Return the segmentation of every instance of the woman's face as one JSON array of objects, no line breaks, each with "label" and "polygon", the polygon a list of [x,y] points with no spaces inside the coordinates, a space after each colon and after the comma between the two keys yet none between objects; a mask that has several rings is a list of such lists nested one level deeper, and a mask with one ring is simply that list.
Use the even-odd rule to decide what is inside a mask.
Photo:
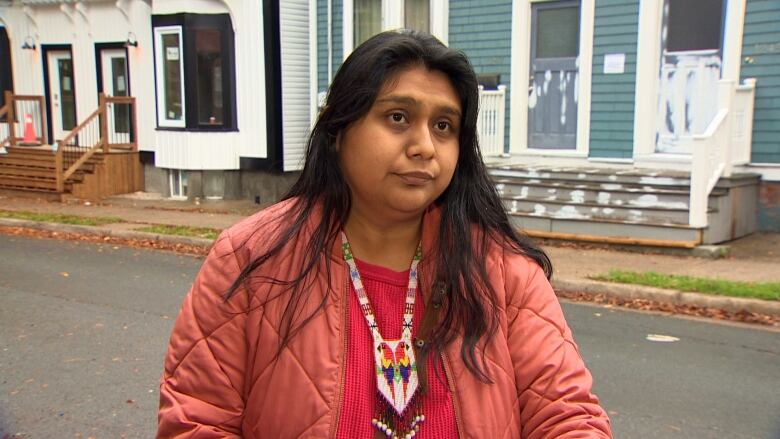
[{"label": "woman's face", "polygon": [[445,74],[418,65],[403,70],[388,78],[367,114],[347,127],[338,137],[338,152],[342,171],[352,193],[352,209],[385,221],[404,220],[421,214],[449,185],[457,163],[459,152],[459,134],[462,110],[458,94]]}]

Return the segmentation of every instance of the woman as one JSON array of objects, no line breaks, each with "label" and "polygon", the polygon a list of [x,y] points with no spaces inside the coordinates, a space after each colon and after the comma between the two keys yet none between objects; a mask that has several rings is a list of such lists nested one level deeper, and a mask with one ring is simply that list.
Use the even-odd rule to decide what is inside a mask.
[{"label": "woman", "polygon": [[548,281],[552,268],[546,255],[514,232],[481,160],[476,135],[478,91],[475,75],[465,56],[420,33],[386,32],[369,39],[349,56],[334,79],[325,106],[310,136],[304,170],[285,200],[239,223],[220,236],[203,266],[175,324],[162,378],[158,437],[179,437],[504,438],[610,437],[609,420],[591,391],[591,378],[580,357]]}]

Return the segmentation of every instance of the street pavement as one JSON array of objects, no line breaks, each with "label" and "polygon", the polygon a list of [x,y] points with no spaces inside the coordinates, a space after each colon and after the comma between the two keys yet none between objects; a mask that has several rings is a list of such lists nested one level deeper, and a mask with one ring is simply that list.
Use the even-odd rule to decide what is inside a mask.
[{"label": "street pavement", "polygon": [[[166,252],[87,243],[0,235],[0,428],[0,437],[41,438],[145,438],[154,437],[160,373],[169,333],[182,300],[203,259]],[[777,438],[780,430],[780,333],[777,329],[687,319],[588,305],[564,303],[564,310],[584,358],[595,378],[595,390],[612,419],[616,438]]]},{"label": "street pavement", "polygon": [[[726,244],[731,257],[717,259],[697,257],[685,253],[631,252],[583,246],[545,246],[555,268],[553,283],[558,291],[583,291],[593,294],[603,294],[624,299],[646,299],[662,302],[723,309],[733,312],[745,310],[774,317],[780,323],[780,301],[767,301],[731,298],[693,293],[682,294],[654,288],[611,284],[591,280],[592,276],[604,274],[611,269],[646,272],[651,271],[667,274],[682,274],[701,277],[753,282],[780,282],[780,233],[756,233]],[[161,224],[224,229],[264,207],[246,200],[193,202],[168,200],[152,194],[138,193],[108,198],[98,203],[71,202],[61,203],[28,198],[17,198],[0,195],[0,209],[44,213],[56,213],[92,217],[113,217],[121,219],[120,223],[82,229],[91,233],[120,235],[126,237],[139,236],[157,240],[173,240],[192,242],[208,247],[210,240],[179,238],[132,231],[144,224]],[[26,227],[47,227],[54,230],[67,230],[67,226],[52,224],[37,224],[27,222]],[[15,221],[0,219],[0,225],[14,225]]]}]

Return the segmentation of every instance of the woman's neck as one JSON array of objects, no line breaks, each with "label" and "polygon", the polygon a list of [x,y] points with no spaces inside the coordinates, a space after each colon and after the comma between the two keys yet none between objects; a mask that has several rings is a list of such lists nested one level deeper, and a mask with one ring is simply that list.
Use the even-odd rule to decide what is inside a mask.
[{"label": "woman's neck", "polygon": [[421,238],[422,215],[402,222],[390,222],[368,216],[354,210],[350,213],[344,228],[354,255],[360,260],[398,271],[408,269]]}]

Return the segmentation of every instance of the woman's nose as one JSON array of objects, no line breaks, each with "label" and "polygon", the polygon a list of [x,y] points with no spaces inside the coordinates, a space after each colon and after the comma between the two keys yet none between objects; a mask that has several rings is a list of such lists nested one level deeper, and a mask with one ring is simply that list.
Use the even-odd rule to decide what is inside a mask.
[{"label": "woman's nose", "polygon": [[407,149],[407,154],[410,158],[431,159],[435,154],[435,146],[432,135],[431,128],[426,124],[419,124],[412,132]]}]

